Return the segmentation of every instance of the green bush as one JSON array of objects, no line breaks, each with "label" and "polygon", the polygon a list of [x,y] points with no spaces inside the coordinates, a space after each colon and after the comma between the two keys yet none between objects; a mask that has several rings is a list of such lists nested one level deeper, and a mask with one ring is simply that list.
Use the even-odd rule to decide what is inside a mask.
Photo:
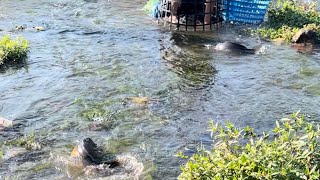
[{"label": "green bush", "polygon": [[264,133],[260,135],[256,135],[253,129],[249,127],[242,129],[236,128],[232,123],[227,123],[225,127],[213,123],[210,125],[211,131],[214,136],[214,146],[211,150],[207,150],[203,147],[199,148],[197,153],[190,157],[186,157],[180,152],[178,155],[185,158],[190,158],[184,166],[181,166],[182,173],[180,174],[179,179],[214,179],[218,180],[226,179],[230,180],[247,179],[320,179],[319,170],[320,157],[319,150],[320,146],[319,142],[320,130],[319,126],[305,121],[304,117],[295,112],[291,117],[282,119],[280,123],[277,121],[274,129],[272,135]]},{"label": "green bush", "polygon": [[316,9],[314,3],[307,4],[303,3],[298,3],[298,1],[286,0],[279,0],[275,3],[271,3],[271,4],[268,10],[268,20],[265,25],[255,30],[259,35],[265,38],[275,39],[278,38],[284,38],[288,43],[291,39],[299,29],[307,27],[314,30],[320,35],[320,13]]},{"label": "green bush", "polygon": [[11,40],[9,36],[7,35],[0,40],[0,66],[8,64],[12,64],[24,62],[24,61],[27,57],[27,53],[29,52],[28,43],[28,41],[21,37],[17,37],[15,40]]}]

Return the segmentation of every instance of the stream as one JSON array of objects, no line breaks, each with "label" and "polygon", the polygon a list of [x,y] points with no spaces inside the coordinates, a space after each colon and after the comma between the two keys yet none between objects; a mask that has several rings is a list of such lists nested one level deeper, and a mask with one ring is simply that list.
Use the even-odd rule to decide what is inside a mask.
[{"label": "stream", "polygon": [[[55,157],[67,157],[79,140],[89,137],[107,151],[115,154],[133,157],[143,165],[139,179],[176,179],[180,173],[180,166],[186,161],[175,156],[179,150],[191,156],[201,143],[209,147],[211,143],[208,125],[210,120],[222,123],[229,121],[240,127],[251,126],[259,133],[272,130],[275,121],[299,110],[310,119],[315,121],[320,119],[320,49],[316,48],[310,53],[301,53],[289,45],[279,45],[239,34],[239,27],[227,25],[211,32],[189,32],[168,31],[162,25],[158,25],[142,11],[145,1],[134,0],[0,0],[0,36],[8,34],[12,37],[22,36],[29,41],[30,50],[26,65],[18,68],[10,68],[0,73],[0,116],[21,124],[16,130],[1,133],[0,141],[7,141],[24,135],[33,137],[41,146],[21,156],[0,160],[0,179],[69,179],[68,173],[54,161]],[[236,55],[212,50],[214,45],[225,40],[237,41],[251,48],[261,44],[267,49],[262,54],[246,55]],[[14,150],[14,145],[3,145],[0,150],[4,153]],[[23,31],[16,31],[15,26],[23,25],[28,28]],[[40,31],[33,30],[34,26],[42,26],[46,30]],[[85,179],[86,175],[82,174],[77,179]],[[134,99],[147,99],[142,102]]]}]

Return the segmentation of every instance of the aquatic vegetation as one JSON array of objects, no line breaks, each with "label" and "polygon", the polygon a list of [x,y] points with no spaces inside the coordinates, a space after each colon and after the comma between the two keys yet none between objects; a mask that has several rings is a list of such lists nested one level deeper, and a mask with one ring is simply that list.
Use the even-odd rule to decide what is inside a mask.
[{"label": "aquatic vegetation", "polygon": [[81,116],[87,118],[87,119],[95,121],[96,118],[100,118],[101,117],[106,116],[107,112],[102,108],[97,107],[94,107],[87,109],[81,112]]},{"label": "aquatic vegetation", "polygon": [[32,171],[36,173],[37,172],[47,169],[52,168],[54,164],[52,163],[54,162],[49,162],[51,161],[47,162],[44,162],[40,164],[38,164],[31,169]]},{"label": "aquatic vegetation", "polygon": [[257,135],[252,127],[247,127],[243,129],[237,128],[232,123],[227,123],[225,127],[217,124],[211,123],[210,127],[212,135],[214,135],[214,148],[207,150],[202,147],[198,149],[197,153],[189,157],[180,152],[178,155],[184,158],[190,158],[186,164],[181,167],[182,172],[178,179],[320,179],[320,173],[319,163],[320,159],[320,144],[319,140],[320,132],[320,126],[306,121],[302,115],[298,112],[293,114],[288,118],[283,118],[280,122],[276,121],[276,125],[273,130],[273,134],[269,134],[265,133]]},{"label": "aquatic vegetation", "polygon": [[289,42],[294,35],[302,28],[306,28],[314,30],[317,34],[317,37],[320,37],[320,13],[316,10],[315,5],[313,2],[309,4],[304,3],[296,1],[284,0],[278,0],[277,2],[273,2],[270,6],[268,12],[268,20],[265,25],[254,30],[257,34],[264,38],[268,38],[273,39],[282,38],[286,41]]},{"label": "aquatic vegetation", "polygon": [[123,105],[128,104],[126,103],[130,102],[137,105],[144,105],[146,104],[151,100],[147,97],[143,97],[133,96],[133,97],[121,99],[117,98],[118,99],[108,99],[104,101],[96,103],[90,104],[86,104],[81,100],[77,100],[76,103],[84,106],[86,108],[79,114],[83,117],[91,121],[95,121],[105,123],[109,123],[112,121],[114,121],[126,118],[133,114],[134,109],[122,109]]},{"label": "aquatic vegetation", "polygon": [[306,91],[310,94],[316,96],[320,96],[320,84],[313,84],[315,85],[311,85],[307,87],[306,86]]},{"label": "aquatic vegetation", "polygon": [[144,161],[144,170],[142,176],[143,178],[141,179],[147,180],[151,180],[155,179],[151,176],[157,171],[157,168],[154,163],[150,161],[146,161],[145,163]]},{"label": "aquatic vegetation", "polygon": [[105,23],[105,21],[101,19],[97,19],[93,20],[93,23],[98,25],[104,23]]},{"label": "aquatic vegetation", "polygon": [[27,57],[27,53],[29,52],[28,41],[26,40],[22,37],[18,37],[14,40],[10,39],[11,38],[7,35],[0,40],[0,66],[8,64],[18,64],[24,62]]},{"label": "aquatic vegetation", "polygon": [[120,101],[117,99],[108,99],[104,101],[96,103],[91,104],[87,104],[83,99],[77,99],[74,103],[84,106],[85,110],[81,111],[80,114],[83,117],[89,120],[94,121],[101,121],[103,117],[104,121],[107,121],[111,119],[114,113],[113,111],[109,110],[109,107],[114,104],[115,104]]},{"label": "aquatic vegetation", "polygon": [[314,76],[318,74],[319,74],[319,69],[311,68],[304,67],[300,69],[300,74],[304,76]]},{"label": "aquatic vegetation", "polygon": [[90,121],[91,121],[91,125],[89,125],[89,129],[94,130],[111,129],[118,120],[122,121],[128,118],[132,117],[132,110],[130,109],[122,109],[123,105],[124,105],[125,101],[121,99],[109,99],[104,101],[96,103],[90,104],[86,104],[83,102],[78,101],[83,105],[84,105],[84,110],[80,111],[80,116]]},{"label": "aquatic vegetation", "polygon": [[107,142],[104,146],[104,150],[107,152],[114,154],[125,151],[125,149],[136,144],[137,143],[135,139],[129,138],[112,138],[107,141]]},{"label": "aquatic vegetation", "polygon": [[21,137],[11,140],[6,141],[5,140],[3,144],[8,146],[9,145],[17,146],[20,147],[24,147],[29,150],[36,150],[41,149],[42,145],[38,142],[34,133],[26,135],[25,135]]},{"label": "aquatic vegetation", "polygon": [[306,84],[302,83],[296,82],[298,83],[291,84],[287,86],[288,89],[299,90],[303,89],[305,86],[305,85]]},{"label": "aquatic vegetation", "polygon": [[[38,150],[42,148],[42,144],[38,141],[35,134],[33,133],[26,135],[9,140],[1,141],[0,144],[0,161],[7,153],[9,148],[10,153],[15,156],[16,155],[21,153],[21,148],[23,153],[24,152],[26,152],[22,150]],[[19,149],[16,149],[17,148]],[[16,150],[13,150],[14,149]]]}]

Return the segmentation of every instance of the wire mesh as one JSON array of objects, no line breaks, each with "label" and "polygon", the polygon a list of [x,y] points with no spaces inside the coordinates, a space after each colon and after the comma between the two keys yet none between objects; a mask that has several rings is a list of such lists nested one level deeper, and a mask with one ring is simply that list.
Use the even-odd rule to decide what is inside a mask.
[{"label": "wire mesh", "polygon": [[223,18],[220,12],[220,6],[221,4],[219,0],[162,0],[160,6],[160,17],[172,25],[176,25],[177,29],[183,30],[187,30],[186,31],[191,29],[195,31],[201,29],[201,30],[212,29],[212,25],[216,24],[217,25],[222,22]]}]

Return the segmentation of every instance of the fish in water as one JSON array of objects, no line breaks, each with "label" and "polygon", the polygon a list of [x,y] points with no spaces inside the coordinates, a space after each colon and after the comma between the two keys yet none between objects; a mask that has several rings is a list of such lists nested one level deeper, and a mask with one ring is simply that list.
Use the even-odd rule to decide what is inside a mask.
[{"label": "fish in water", "polygon": [[226,41],[227,42],[219,43],[214,47],[215,50],[220,51],[230,52],[244,54],[255,54],[261,48],[258,48],[250,49],[243,45],[237,43]]},{"label": "fish in water", "polygon": [[93,164],[97,165],[101,164],[105,164],[109,165],[110,168],[113,168],[119,165],[119,162],[117,161],[103,161],[101,155],[102,157],[102,155],[99,149],[95,143],[89,138],[85,138],[74,148],[71,154],[71,156],[81,158],[85,165],[86,164]]}]

